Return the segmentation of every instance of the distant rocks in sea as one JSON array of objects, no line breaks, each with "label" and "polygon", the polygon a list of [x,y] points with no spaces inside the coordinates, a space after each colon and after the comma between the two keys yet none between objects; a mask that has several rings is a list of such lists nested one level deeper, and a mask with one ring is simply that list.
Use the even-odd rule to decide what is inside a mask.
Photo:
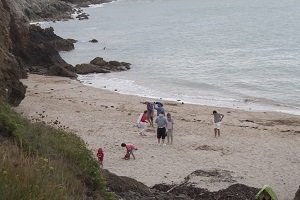
[{"label": "distant rocks in sea", "polygon": [[98,43],[98,40],[97,39],[93,39],[88,41],[91,43]]},{"label": "distant rocks in sea", "polygon": [[72,10],[73,14],[74,15],[75,15],[77,19],[82,20],[90,19],[89,18],[89,14],[85,13],[82,8],[75,8]]},{"label": "distant rocks in sea", "polygon": [[130,69],[130,65],[132,64],[126,62],[112,61],[106,61],[102,58],[100,57],[96,57],[87,64],[80,64],[76,65],[74,69],[77,74],[81,74],[98,73],[106,73],[115,72],[126,71]]},{"label": "distant rocks in sea", "polygon": [[89,14],[83,13],[80,14],[75,17],[78,18],[80,20],[84,20],[89,19],[88,15],[89,17]]}]

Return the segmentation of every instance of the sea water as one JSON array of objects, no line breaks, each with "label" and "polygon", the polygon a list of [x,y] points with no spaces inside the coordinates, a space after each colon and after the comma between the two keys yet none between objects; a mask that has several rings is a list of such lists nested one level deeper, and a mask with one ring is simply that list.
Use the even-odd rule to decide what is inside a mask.
[{"label": "sea water", "polygon": [[[66,38],[72,38],[78,40],[73,51],[60,53],[67,62],[74,65],[88,62],[97,56],[102,57],[106,60],[115,60],[128,62],[132,64],[132,69],[125,72],[102,74],[92,74],[79,76],[80,80],[89,85],[114,91],[116,88],[120,93],[188,102],[197,104],[236,108],[248,110],[285,112],[300,115],[300,4],[298,0],[183,0],[121,0],[115,2],[83,9],[91,16],[89,20],[74,20],[47,24],[54,27],[56,34]],[[100,43],[88,43],[93,38],[97,39]]]}]

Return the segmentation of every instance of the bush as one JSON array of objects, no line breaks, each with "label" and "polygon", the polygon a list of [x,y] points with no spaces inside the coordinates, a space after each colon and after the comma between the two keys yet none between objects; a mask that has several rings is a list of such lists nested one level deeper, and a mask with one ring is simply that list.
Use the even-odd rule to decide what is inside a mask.
[{"label": "bush", "polygon": [[106,191],[106,185],[105,181],[102,177],[98,162],[94,158],[92,152],[88,150],[83,140],[74,134],[59,130],[49,127],[43,123],[31,123],[17,114],[8,106],[0,101],[0,183],[0,196],[4,199],[86,199],[88,195],[96,199],[116,199],[114,194]]}]

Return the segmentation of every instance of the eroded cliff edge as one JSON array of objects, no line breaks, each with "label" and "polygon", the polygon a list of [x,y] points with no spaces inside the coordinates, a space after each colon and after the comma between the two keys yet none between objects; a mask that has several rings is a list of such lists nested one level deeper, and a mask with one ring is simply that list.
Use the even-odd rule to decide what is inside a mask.
[{"label": "eroded cliff edge", "polygon": [[44,30],[37,26],[30,26],[29,21],[33,19],[38,19],[55,16],[59,18],[65,17],[72,10],[72,6],[68,3],[59,1],[52,1],[51,5],[44,3],[47,1],[30,1],[24,0],[18,1],[4,0],[0,0],[0,86],[0,97],[4,99],[13,106],[17,106],[25,96],[26,88],[19,80],[21,78],[26,78],[27,71],[48,75],[54,75],[72,77],[76,77],[76,75],[73,71],[73,67],[64,61],[59,55],[58,50],[70,50],[74,48],[74,41],[70,40],[65,40],[55,35],[53,29],[49,28]]}]

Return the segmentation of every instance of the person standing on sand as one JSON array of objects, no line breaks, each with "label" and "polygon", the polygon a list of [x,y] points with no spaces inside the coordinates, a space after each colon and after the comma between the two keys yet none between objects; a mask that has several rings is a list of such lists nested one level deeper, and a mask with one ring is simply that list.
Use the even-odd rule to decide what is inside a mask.
[{"label": "person standing on sand", "polygon": [[158,117],[159,118],[156,118],[155,122],[157,125],[157,134],[158,144],[160,144],[160,140],[162,137],[162,144],[165,145],[167,144],[164,143],[166,134],[167,120],[164,115],[164,113],[160,113]]},{"label": "person standing on sand", "polygon": [[165,113],[164,107],[163,109],[163,104],[159,102],[154,102],[154,109],[157,110],[157,116],[159,116],[162,112],[164,116],[165,116],[164,112]]},{"label": "person standing on sand", "polygon": [[150,126],[154,127],[153,126],[153,121],[154,107],[152,103],[150,102],[145,103],[147,104],[147,119],[149,123],[150,121]]},{"label": "person standing on sand", "polygon": [[147,115],[147,110],[145,110],[143,114],[142,112],[140,118],[139,116],[138,126],[140,129],[139,135],[144,136],[146,136],[146,134],[144,133],[147,128],[147,122],[148,124]]},{"label": "person standing on sand", "polygon": [[[173,126],[174,122],[172,118],[171,119],[171,115],[169,112],[167,115],[167,143],[169,144],[173,144]],[[171,139],[171,143],[170,141]]]},{"label": "person standing on sand", "polygon": [[220,113],[218,113],[218,112],[214,110],[213,112],[214,118],[214,129],[215,137],[216,139],[217,135],[220,137],[220,130],[221,122],[224,117],[224,115]]}]

